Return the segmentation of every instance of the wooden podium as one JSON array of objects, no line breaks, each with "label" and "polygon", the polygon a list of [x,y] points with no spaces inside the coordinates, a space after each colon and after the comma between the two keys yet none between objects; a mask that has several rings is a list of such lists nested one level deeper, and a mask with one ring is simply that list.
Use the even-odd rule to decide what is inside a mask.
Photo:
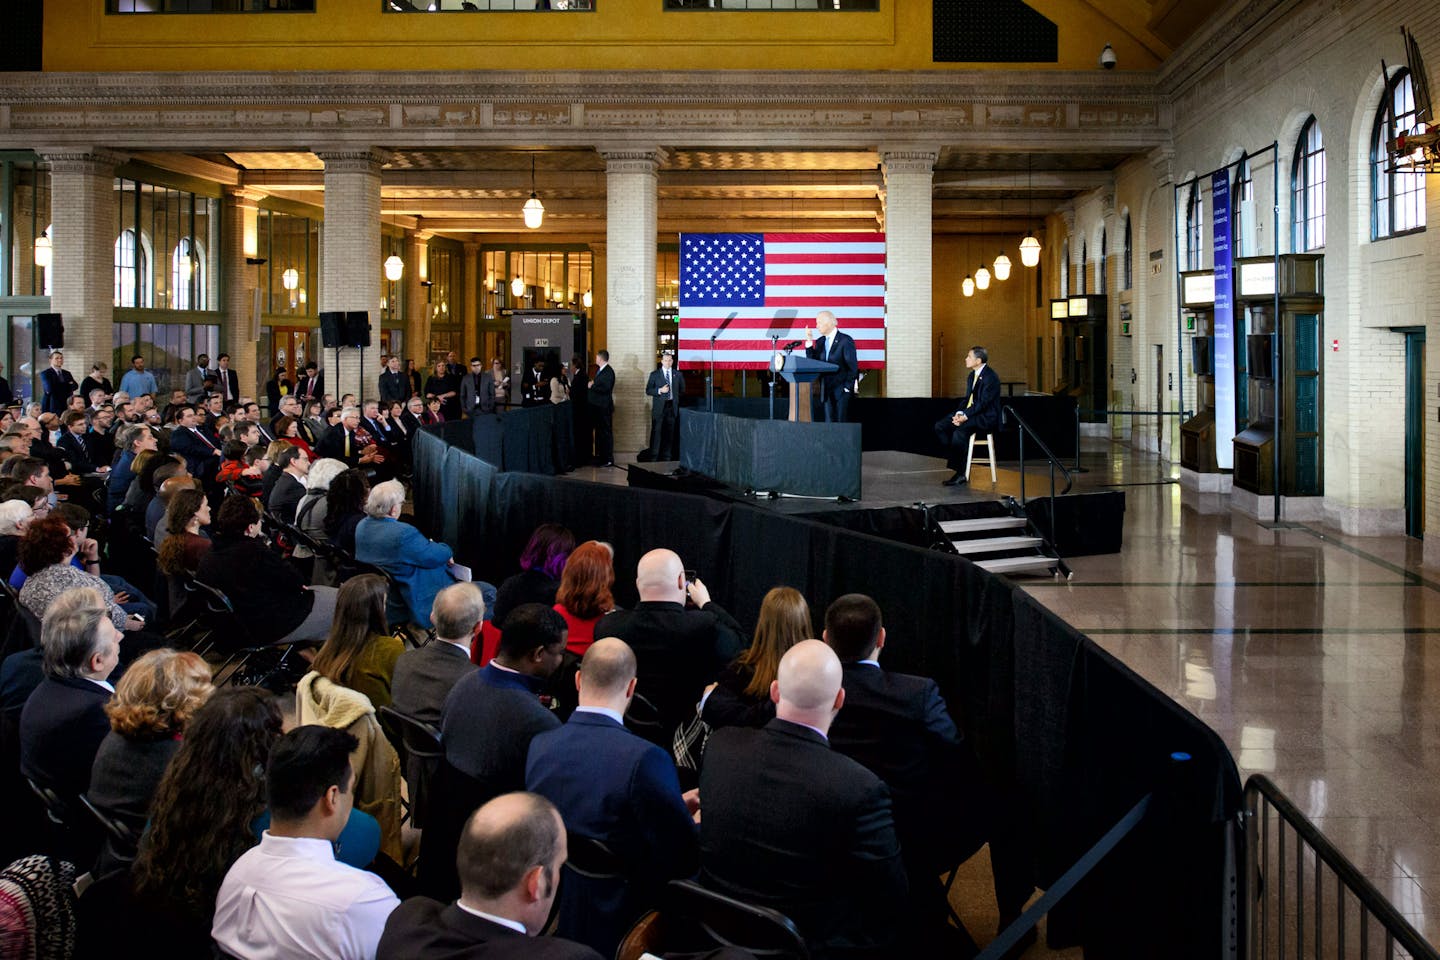
[{"label": "wooden podium", "polygon": [[786,356],[780,376],[791,384],[788,420],[792,422],[812,422],[811,396],[813,383],[820,375],[838,370],[838,365],[830,362],[811,359],[801,354],[791,353]]}]

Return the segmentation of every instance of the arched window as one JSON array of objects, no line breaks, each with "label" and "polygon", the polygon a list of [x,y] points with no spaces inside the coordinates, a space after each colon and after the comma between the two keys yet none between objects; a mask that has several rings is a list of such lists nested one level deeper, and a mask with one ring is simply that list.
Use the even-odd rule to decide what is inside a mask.
[{"label": "arched window", "polygon": [[1088,249],[1087,242],[1082,240],[1079,276],[1077,286],[1077,292],[1082,295],[1087,294],[1088,260]]},{"label": "arched window", "polygon": [[1388,82],[1383,99],[1377,112],[1371,147],[1372,191],[1372,240],[1419,230],[1425,228],[1425,175],[1421,173],[1401,172],[1394,169],[1386,145],[1399,134],[1408,133],[1418,121],[1410,72],[1402,67]]},{"label": "arched window", "polygon": [[1203,214],[1199,184],[1198,180],[1191,186],[1186,206],[1185,217],[1186,270],[1197,270],[1201,268],[1202,260]]},{"label": "arched window", "polygon": [[1096,293],[1103,295],[1107,295],[1107,247],[1106,232],[1103,226],[1101,227],[1099,257],[1097,261],[1096,276]]},{"label": "arched window", "polygon": [[1060,291],[1061,297],[1068,297],[1070,293],[1070,251],[1068,238],[1062,242],[1060,268]]},{"label": "arched window", "polygon": [[1292,207],[1292,248],[1294,252],[1305,252],[1325,247],[1325,209],[1326,160],[1322,134],[1316,118],[1312,115],[1303,126],[1297,141],[1292,169],[1291,195]]},{"label": "arched window", "polygon": [[178,243],[172,255],[171,274],[172,308],[184,310],[205,310],[208,306],[207,286],[205,272],[206,267],[204,249],[202,245],[188,237],[183,237]]},{"label": "arched window", "polygon": [[1231,247],[1235,256],[1240,257],[1255,255],[1258,251],[1251,249],[1253,245],[1253,179],[1249,157],[1243,154],[1237,166],[1231,193],[1231,222],[1232,240]]},{"label": "arched window", "polygon": [[144,273],[144,254],[137,241],[136,231],[127,228],[121,232],[115,243],[114,254],[114,291],[113,295],[114,307],[137,307],[141,305],[137,299],[138,277]]},{"label": "arched window", "polygon": [[1124,218],[1123,253],[1123,263],[1122,276],[1123,282],[1122,289],[1128,290],[1133,289],[1133,250],[1131,220],[1128,212]]}]

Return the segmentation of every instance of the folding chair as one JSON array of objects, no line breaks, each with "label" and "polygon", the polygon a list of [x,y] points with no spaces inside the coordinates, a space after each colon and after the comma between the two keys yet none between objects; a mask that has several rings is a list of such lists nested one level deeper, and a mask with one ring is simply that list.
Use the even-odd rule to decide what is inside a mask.
[{"label": "folding chair", "polygon": [[660,910],[639,919],[622,941],[616,955],[619,960],[637,960],[643,951],[659,954],[670,951],[703,951],[725,947],[737,947],[748,951],[757,957],[781,960],[809,960],[810,954],[803,938],[791,920],[780,912],[750,904],[707,889],[690,880],[671,880],[665,889]]},{"label": "folding chair", "polygon": [[425,802],[431,780],[444,753],[440,740],[440,730],[386,704],[377,710],[377,719],[400,758],[409,789],[409,812],[411,825],[420,828],[423,824]]}]

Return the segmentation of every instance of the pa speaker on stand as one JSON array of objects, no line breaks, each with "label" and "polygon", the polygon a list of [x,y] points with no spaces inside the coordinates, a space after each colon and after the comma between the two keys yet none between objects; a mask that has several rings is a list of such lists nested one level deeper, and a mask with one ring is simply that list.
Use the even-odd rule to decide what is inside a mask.
[{"label": "pa speaker on stand", "polygon": [[35,316],[37,345],[40,350],[53,350],[64,349],[64,335],[63,316],[58,313],[42,313]]}]

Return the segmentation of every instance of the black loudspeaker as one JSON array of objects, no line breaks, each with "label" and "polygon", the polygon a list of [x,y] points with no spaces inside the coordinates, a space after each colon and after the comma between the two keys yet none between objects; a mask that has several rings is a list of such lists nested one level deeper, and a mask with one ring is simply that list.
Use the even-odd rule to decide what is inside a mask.
[{"label": "black loudspeaker", "polygon": [[368,311],[350,311],[345,313],[344,341],[343,346],[364,348],[370,346],[371,342],[370,324]]},{"label": "black loudspeaker", "polygon": [[57,313],[43,313],[36,315],[35,319],[39,349],[47,350],[60,349],[64,347],[64,331],[62,315]]},{"label": "black loudspeaker", "polygon": [[320,312],[319,317],[321,328],[322,346],[327,349],[337,348],[346,345],[343,341],[343,332],[345,313],[338,311]]}]

